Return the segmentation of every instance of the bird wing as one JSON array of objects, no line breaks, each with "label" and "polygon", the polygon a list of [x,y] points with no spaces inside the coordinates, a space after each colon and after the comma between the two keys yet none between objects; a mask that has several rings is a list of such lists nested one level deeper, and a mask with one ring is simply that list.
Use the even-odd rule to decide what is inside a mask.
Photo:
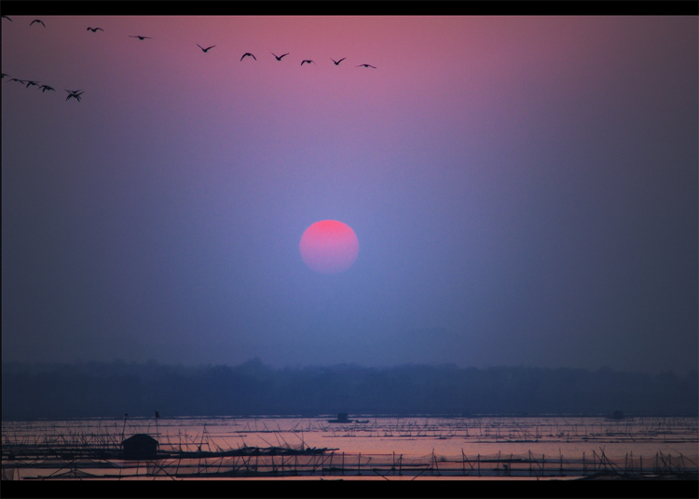
[{"label": "bird wing", "polygon": [[346,59],[346,57],[344,57],[338,61],[337,60],[337,64],[341,63],[342,61]]}]

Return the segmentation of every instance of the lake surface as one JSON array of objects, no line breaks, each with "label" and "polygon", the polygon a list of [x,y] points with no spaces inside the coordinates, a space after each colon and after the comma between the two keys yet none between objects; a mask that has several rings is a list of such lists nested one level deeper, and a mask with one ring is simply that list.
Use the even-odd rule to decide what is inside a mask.
[{"label": "lake surface", "polygon": [[[331,423],[333,416],[319,418],[260,417],[256,418],[228,417],[206,418],[97,419],[64,421],[2,422],[3,472],[6,478],[49,477],[78,477],[76,470],[84,470],[85,477],[105,475],[135,478],[160,474],[166,478],[185,469],[191,474],[235,475],[240,470],[252,472],[252,459],[224,455],[226,451],[251,448],[288,450],[298,454],[257,456],[255,472],[288,473],[295,466],[306,475],[319,476],[341,473],[345,475],[370,470],[375,475],[429,474],[471,476],[478,473],[488,476],[578,476],[604,469],[619,472],[650,473],[673,469],[696,470],[699,459],[699,418],[638,417],[617,420],[591,417],[396,417],[350,416],[351,422]],[[117,459],[89,460],[70,457],[76,448],[121,449],[121,441],[136,434],[148,434],[159,442],[159,464],[132,463]],[[10,455],[31,448],[42,449],[45,455],[23,460],[20,467],[18,457]],[[208,452],[211,457],[188,459],[186,464],[181,457],[183,452]]]}]

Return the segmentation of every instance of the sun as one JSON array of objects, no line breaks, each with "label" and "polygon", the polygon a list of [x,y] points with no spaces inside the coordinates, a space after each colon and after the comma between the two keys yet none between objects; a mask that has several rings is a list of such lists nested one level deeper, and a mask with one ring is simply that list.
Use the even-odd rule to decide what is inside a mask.
[{"label": "sun", "polygon": [[349,269],[358,257],[359,245],[358,239],[353,229],[346,224],[335,220],[324,220],[316,222],[307,228],[300,239],[299,248],[302,260],[311,269],[322,274],[335,274]]}]

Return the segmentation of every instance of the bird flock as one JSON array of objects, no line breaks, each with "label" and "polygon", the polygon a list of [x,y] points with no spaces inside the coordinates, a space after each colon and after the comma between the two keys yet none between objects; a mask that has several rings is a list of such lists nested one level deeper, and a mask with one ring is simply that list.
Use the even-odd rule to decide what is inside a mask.
[{"label": "bird flock", "polygon": [[[45,84],[39,85],[42,82],[37,81],[12,77],[8,74],[1,72],[1,78],[3,81],[7,77],[7,82],[15,82],[19,83],[27,88],[34,86],[44,93],[47,91],[57,91],[54,87]],[[73,90],[65,89],[68,94],[65,100],[68,101],[72,99],[80,103],[84,89]],[[240,59],[240,63],[247,58],[257,61],[257,57],[252,52],[245,52]],[[35,19],[30,22],[29,26],[41,26],[46,29],[46,24],[40,19]],[[141,41],[150,40],[154,37],[140,35],[128,35],[128,37],[137,39]],[[286,53],[280,55],[270,52],[277,62],[282,62],[283,58],[290,54]],[[105,32],[101,27],[93,27],[91,26],[86,29],[92,33]],[[196,43],[203,53],[207,53],[212,49],[216,47],[216,45],[204,47]],[[329,58],[335,66],[339,66],[347,57],[343,57],[339,59]],[[302,59],[300,65],[311,64],[318,65],[313,59]],[[355,67],[377,69],[372,64],[362,63]],[[14,22],[9,16],[2,14],[1,18],[10,22]]]}]

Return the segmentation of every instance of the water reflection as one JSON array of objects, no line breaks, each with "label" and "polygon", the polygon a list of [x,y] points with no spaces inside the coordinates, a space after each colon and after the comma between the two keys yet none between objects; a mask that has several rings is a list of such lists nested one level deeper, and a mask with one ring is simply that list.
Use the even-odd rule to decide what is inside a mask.
[{"label": "water reflection", "polygon": [[[698,461],[699,423],[698,418],[679,418],[499,417],[442,418],[436,417],[380,417],[363,416],[332,420],[327,417],[311,418],[246,418],[228,417],[206,418],[98,419],[63,421],[2,422],[2,449],[3,471],[7,478],[38,476],[64,476],[59,473],[86,473],[85,462],[78,463],[80,453],[90,449],[90,462],[102,461],[101,465],[92,465],[93,476],[157,476],[170,477],[177,466],[178,476],[235,473],[252,471],[276,474],[302,470],[320,476],[336,473],[409,474],[490,474],[495,476],[578,475],[603,469],[650,473],[661,469],[696,470]],[[135,435],[148,435],[157,441],[158,459],[123,463],[121,442]],[[43,455],[43,469],[30,466],[17,466],[18,455],[31,449],[35,455],[22,455],[23,463],[40,462],[42,452],[57,460],[52,472]],[[186,460],[198,457],[197,463]]]}]

